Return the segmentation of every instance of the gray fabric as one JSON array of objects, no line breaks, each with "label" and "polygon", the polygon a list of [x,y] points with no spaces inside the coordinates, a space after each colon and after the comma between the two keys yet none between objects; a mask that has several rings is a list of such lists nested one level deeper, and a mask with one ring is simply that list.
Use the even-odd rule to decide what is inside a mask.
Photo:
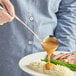
[{"label": "gray fabric", "polygon": [[55,35],[59,41],[59,48],[56,50],[60,50],[71,51],[71,52],[76,51],[76,0],[62,0],[62,2],[60,4],[59,11],[57,13],[57,26],[54,32],[55,32]]}]

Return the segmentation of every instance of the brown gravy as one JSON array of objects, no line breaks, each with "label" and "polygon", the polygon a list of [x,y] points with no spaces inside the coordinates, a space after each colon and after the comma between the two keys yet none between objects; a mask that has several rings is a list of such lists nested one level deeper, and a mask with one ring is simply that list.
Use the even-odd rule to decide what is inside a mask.
[{"label": "brown gravy", "polygon": [[50,63],[50,57],[53,52],[57,49],[58,45],[58,43],[55,37],[49,37],[45,39],[41,42],[42,46],[47,53],[48,57],[48,61],[46,65],[45,64],[45,68],[48,70],[52,68],[50,67],[52,67],[56,64]]}]

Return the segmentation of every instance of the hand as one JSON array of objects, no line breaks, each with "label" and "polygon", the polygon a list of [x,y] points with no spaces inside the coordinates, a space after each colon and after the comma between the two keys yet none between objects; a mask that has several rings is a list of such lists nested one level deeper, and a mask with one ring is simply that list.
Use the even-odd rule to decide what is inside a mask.
[{"label": "hand", "polygon": [[5,8],[4,9],[0,9],[0,25],[4,25],[2,24],[12,21],[14,19],[15,13],[14,8],[12,4],[9,0],[0,0],[1,4],[2,2]]}]

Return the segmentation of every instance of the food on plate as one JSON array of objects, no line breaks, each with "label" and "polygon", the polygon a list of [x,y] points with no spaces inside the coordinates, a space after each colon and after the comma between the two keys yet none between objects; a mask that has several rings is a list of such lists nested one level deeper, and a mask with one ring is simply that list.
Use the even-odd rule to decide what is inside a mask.
[{"label": "food on plate", "polygon": [[43,47],[47,54],[47,59],[45,59],[41,61],[35,62],[31,62],[29,65],[29,67],[33,70],[38,72],[41,73],[47,74],[49,76],[73,76],[73,71],[76,71],[76,64],[75,66],[76,62],[76,53],[65,53],[67,54],[63,53],[59,53],[58,55],[53,54],[53,52],[57,49],[58,45],[58,43],[57,39],[53,36],[49,37],[46,37],[41,43],[42,47]]},{"label": "food on plate", "polygon": [[72,64],[76,64],[76,53],[74,52],[70,53],[60,53],[56,55],[54,54],[51,55],[51,59],[60,60],[67,63]]},{"label": "food on plate", "polygon": [[29,64],[29,68],[30,68],[35,71],[42,73],[43,73],[44,65],[45,67],[46,62],[39,61],[37,62],[32,62]]},{"label": "food on plate", "polygon": [[68,68],[60,65],[56,65],[50,69],[48,71],[45,67],[46,62],[40,61],[37,62],[31,62],[29,65],[30,68],[35,71],[41,73],[43,73],[47,76],[73,76],[73,72]]},{"label": "food on plate", "polygon": [[[61,65],[67,67],[73,71],[76,71],[76,64],[71,64],[58,60],[50,59],[50,62],[56,65]],[[43,61],[47,62],[48,61],[47,57],[46,59],[42,60]]]}]

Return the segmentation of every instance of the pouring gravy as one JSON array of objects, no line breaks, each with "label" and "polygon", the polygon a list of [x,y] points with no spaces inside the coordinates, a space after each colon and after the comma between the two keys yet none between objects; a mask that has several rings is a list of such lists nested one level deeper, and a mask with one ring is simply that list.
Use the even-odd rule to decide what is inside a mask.
[{"label": "pouring gravy", "polygon": [[56,50],[58,46],[58,42],[56,38],[54,36],[51,36],[47,37],[41,42],[42,46],[47,53],[48,57],[48,61],[46,65],[45,66],[46,69],[48,70],[52,68],[55,64],[51,63],[50,62],[50,57],[52,53]]}]

